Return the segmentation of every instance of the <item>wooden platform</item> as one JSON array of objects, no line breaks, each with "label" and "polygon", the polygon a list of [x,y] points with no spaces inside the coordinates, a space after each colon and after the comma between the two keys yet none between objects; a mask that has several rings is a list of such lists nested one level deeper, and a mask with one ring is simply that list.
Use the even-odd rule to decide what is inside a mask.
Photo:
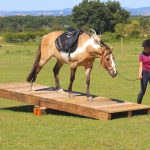
[{"label": "wooden platform", "polygon": [[137,104],[136,103],[120,101],[121,100],[115,100],[102,97],[95,97],[93,102],[91,102],[87,101],[86,96],[80,93],[75,93],[75,97],[71,98],[69,97],[67,92],[59,93],[53,90],[53,89],[46,86],[40,85],[36,85],[36,92],[30,92],[29,89],[30,85],[27,83],[12,83],[8,84],[0,84],[0,97],[15,100],[35,105],[39,105],[39,106],[62,111],[80,115],[92,118],[103,120],[108,120],[123,117],[130,117],[135,115],[146,114],[150,114],[150,106]]}]

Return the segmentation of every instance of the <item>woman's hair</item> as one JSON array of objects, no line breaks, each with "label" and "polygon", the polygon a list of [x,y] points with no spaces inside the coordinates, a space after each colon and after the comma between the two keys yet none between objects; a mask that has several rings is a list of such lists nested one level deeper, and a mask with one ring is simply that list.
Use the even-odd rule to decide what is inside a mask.
[{"label": "woman's hair", "polygon": [[143,41],[142,46],[143,47],[150,47],[150,39],[147,39]]}]

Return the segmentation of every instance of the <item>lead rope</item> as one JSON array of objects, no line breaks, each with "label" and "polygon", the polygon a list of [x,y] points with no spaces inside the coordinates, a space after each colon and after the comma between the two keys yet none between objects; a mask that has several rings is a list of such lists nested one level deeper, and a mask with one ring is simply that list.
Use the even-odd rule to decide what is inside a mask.
[{"label": "lead rope", "polygon": [[127,81],[137,81],[138,79],[139,78],[134,79],[130,79],[125,77],[118,72],[118,75],[123,79]]},{"label": "lead rope", "polygon": [[[117,71],[117,75],[120,75],[118,76],[127,81],[135,81],[140,80],[138,78],[132,79],[130,79],[122,75]],[[102,58],[100,58],[101,62],[102,65],[103,60],[103,55],[101,55]]]}]

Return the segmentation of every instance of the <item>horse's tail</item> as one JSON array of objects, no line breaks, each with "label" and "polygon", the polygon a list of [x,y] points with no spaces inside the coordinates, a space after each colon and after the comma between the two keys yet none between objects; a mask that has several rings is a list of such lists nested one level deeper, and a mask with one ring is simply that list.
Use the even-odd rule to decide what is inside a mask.
[{"label": "horse's tail", "polygon": [[31,71],[28,76],[26,80],[28,82],[34,82],[36,80],[37,72],[40,60],[41,56],[41,44],[40,44],[35,58],[35,62],[34,63]]}]

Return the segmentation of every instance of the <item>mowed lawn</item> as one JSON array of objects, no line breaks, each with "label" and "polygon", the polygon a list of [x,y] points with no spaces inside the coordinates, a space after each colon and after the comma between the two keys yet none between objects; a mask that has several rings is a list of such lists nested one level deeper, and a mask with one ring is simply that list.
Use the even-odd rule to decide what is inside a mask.
[{"label": "mowed lawn", "polygon": [[[50,109],[48,115],[40,117],[34,116],[32,112],[33,106],[26,104],[0,98],[0,150],[54,150],[132,150],[150,150],[150,116],[138,116],[131,118],[123,118],[105,122],[98,120],[78,116],[51,110]],[[19,82],[25,81],[26,78],[32,66],[38,45],[30,44],[12,44],[4,43],[0,49],[0,83]],[[119,77],[112,79],[108,73],[101,67],[98,59],[95,61],[91,79],[91,93],[94,94],[110,98],[129,101],[136,102],[136,98],[140,88],[139,81],[127,81]],[[130,79],[136,79],[138,75],[138,55],[142,49],[140,40],[124,41],[124,48],[122,52],[120,42],[108,43],[109,46],[113,46],[116,64],[119,72],[124,76]],[[51,59],[44,67],[38,76],[37,83],[50,86],[54,86],[54,82],[52,70],[55,63],[55,59]],[[77,69],[76,79],[74,83],[73,90],[83,92],[85,91],[85,79],[84,68],[82,67]],[[66,90],[69,83],[69,76],[70,74],[69,65],[64,65],[60,73],[60,79],[62,87]],[[146,95],[143,100],[143,104],[150,105],[150,86],[148,86]]]}]

